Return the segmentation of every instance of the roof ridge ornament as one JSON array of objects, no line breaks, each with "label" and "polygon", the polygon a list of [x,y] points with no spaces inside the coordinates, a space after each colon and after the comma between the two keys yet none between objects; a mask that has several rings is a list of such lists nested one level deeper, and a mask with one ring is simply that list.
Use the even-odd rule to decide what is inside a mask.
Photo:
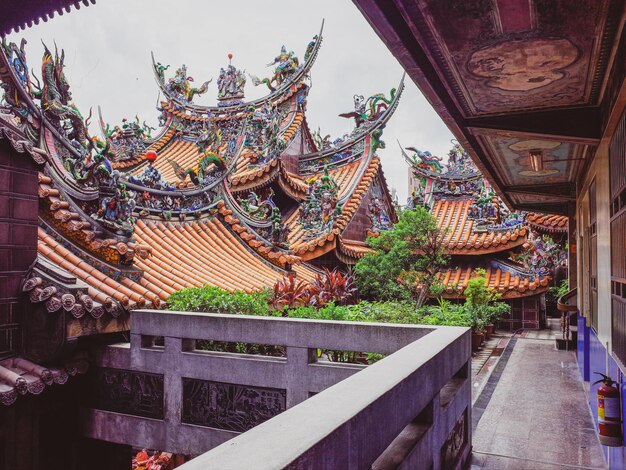
[{"label": "roof ridge ornament", "polygon": [[223,107],[237,105],[243,103],[244,93],[244,89],[246,82],[245,70],[241,70],[232,65],[233,53],[228,53],[229,65],[225,68],[221,68],[219,76],[217,80],[218,96],[218,106]]}]

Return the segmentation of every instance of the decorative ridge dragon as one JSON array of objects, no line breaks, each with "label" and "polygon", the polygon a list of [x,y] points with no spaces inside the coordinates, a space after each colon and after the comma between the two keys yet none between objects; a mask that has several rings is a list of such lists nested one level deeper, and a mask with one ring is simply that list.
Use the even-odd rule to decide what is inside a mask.
[{"label": "decorative ridge dragon", "polygon": [[[404,73],[397,88],[392,88],[389,99],[385,98],[382,93],[376,94],[371,96],[372,108],[375,112],[373,120],[367,120],[367,124],[355,128],[352,134],[344,136],[343,140],[337,142],[332,146],[323,150],[303,155],[299,158],[301,163],[327,159],[334,155],[345,151],[362,141],[370,134],[373,139],[372,144],[374,148],[384,148],[384,143],[381,139],[384,127],[393,114],[398,105],[399,101],[404,90],[404,83],[405,75]],[[354,113],[344,113],[351,115],[345,117],[355,117]]]},{"label": "decorative ridge dragon", "polygon": [[71,128],[67,134],[68,139],[78,141],[84,149],[89,149],[89,138],[84,118],[78,109],[72,102],[72,97],[69,84],[63,71],[64,67],[65,51],[62,49],[60,57],[56,45],[54,57],[45,43],[42,61],[42,75],[43,87],[34,90],[33,95],[41,100],[41,106],[45,116],[58,127],[62,129],[62,120],[69,120]]},{"label": "decorative ridge dragon", "polygon": [[[228,106],[210,106],[198,105],[191,103],[179,103],[183,108],[189,111],[202,114],[210,113],[217,115],[230,112],[234,109],[240,110],[252,107],[258,108],[275,99],[276,96],[283,92],[288,83],[295,83],[302,80],[309,75],[309,72],[316,58],[323,39],[324,19],[319,32],[308,44],[305,53],[305,59],[304,64],[300,64],[297,71],[289,76],[283,82],[267,95],[261,98],[255,100],[242,102]],[[169,66],[156,61],[153,51],[152,54],[152,62],[155,79],[159,87],[165,96],[170,97],[165,85],[164,77],[163,73]],[[263,79],[258,81],[263,84]]]}]

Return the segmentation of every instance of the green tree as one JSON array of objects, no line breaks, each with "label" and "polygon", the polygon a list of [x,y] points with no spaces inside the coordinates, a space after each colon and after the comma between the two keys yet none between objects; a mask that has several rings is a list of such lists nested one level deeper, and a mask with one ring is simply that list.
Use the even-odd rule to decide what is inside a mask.
[{"label": "green tree", "polygon": [[412,298],[415,302],[417,307],[421,306],[429,294],[436,294],[440,291],[436,276],[448,262],[443,249],[443,232],[437,225],[435,217],[427,210],[421,207],[411,210],[406,210],[400,213],[398,222],[393,229],[381,232],[379,236],[368,238],[368,242],[375,252],[367,255],[358,262],[355,268],[356,282],[360,295],[370,298],[386,300]]}]

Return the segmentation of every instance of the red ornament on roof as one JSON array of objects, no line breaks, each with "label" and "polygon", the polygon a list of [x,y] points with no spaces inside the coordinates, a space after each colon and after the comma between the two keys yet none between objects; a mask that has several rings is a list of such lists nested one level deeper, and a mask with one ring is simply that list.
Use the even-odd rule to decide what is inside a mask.
[{"label": "red ornament on roof", "polygon": [[229,53],[228,56],[229,60],[233,58],[233,54],[231,53]]},{"label": "red ornament on roof", "polygon": [[157,160],[158,156],[157,152],[153,150],[148,150],[145,155],[145,159],[149,161],[149,162],[153,162]]}]

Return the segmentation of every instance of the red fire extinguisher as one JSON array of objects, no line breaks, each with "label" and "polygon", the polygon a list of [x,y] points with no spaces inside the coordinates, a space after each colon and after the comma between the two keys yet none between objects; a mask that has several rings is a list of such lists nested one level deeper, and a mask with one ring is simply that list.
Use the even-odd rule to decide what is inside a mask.
[{"label": "red fire extinguisher", "polygon": [[617,383],[609,376],[597,372],[595,373],[603,377],[593,384],[603,383],[597,392],[598,402],[598,414],[599,436],[601,444],[607,446],[618,447],[622,445],[622,431],[620,401],[620,389],[616,387]]}]

